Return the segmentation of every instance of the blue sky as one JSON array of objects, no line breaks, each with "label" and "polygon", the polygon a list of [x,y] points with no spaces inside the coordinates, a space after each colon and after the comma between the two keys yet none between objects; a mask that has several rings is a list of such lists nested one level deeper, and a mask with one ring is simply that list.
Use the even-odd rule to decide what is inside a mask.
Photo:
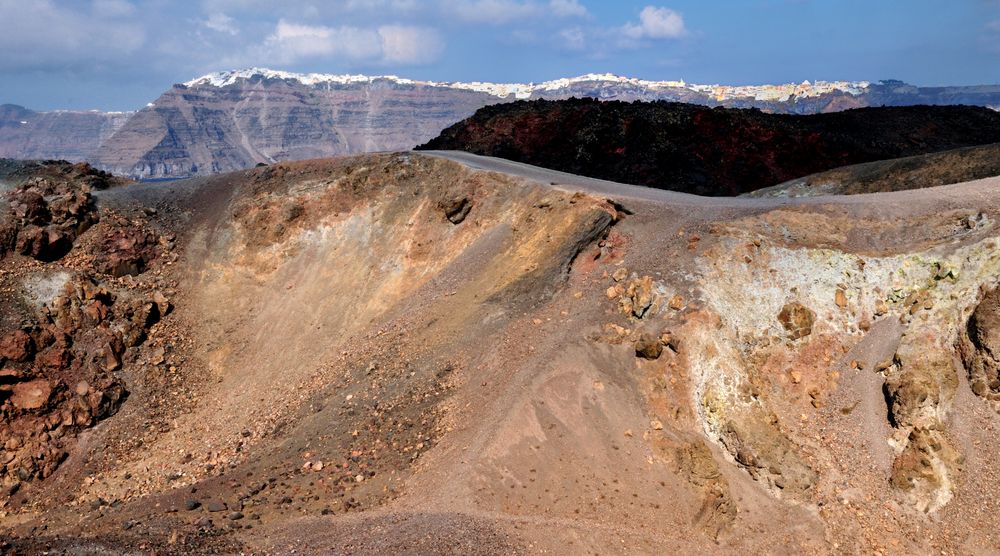
[{"label": "blue sky", "polygon": [[417,79],[516,82],[540,81],[592,72],[608,72],[649,79],[682,79],[698,83],[750,84],[828,80],[874,80],[894,78],[920,85],[1000,83],[1000,0],[639,0],[283,0],[0,0],[0,103],[12,102],[36,109],[134,110],[153,100],[169,86],[212,71],[257,66],[294,71],[341,73],[394,74]]}]

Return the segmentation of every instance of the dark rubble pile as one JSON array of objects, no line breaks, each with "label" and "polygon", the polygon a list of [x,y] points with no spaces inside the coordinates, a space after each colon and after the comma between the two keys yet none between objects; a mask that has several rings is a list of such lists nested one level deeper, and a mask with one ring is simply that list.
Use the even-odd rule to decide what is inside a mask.
[{"label": "dark rubble pile", "polygon": [[42,261],[54,261],[66,255],[71,249],[76,238],[98,221],[98,215],[88,185],[77,185],[63,181],[55,181],[42,177],[37,177],[28,180],[7,194],[5,199],[0,202],[0,257],[10,251]]},{"label": "dark rubble pile", "polygon": [[[79,432],[116,413],[128,395],[121,373],[131,351],[144,343],[152,327],[172,309],[166,297],[152,287],[139,287],[134,280],[115,278],[145,272],[172,244],[139,222],[109,211],[100,217],[90,194],[89,180],[78,183],[38,177],[28,179],[0,199],[0,309],[4,314],[0,322],[0,505],[6,504],[25,482],[48,478],[67,457]],[[52,292],[43,299],[32,299],[29,283],[46,283]]]}]

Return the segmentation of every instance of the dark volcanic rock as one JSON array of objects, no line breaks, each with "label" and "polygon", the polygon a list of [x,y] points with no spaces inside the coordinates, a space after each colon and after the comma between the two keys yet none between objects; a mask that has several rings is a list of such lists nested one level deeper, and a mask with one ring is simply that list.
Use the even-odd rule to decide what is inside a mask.
[{"label": "dark volcanic rock", "polygon": [[449,128],[420,149],[459,150],[503,158],[587,176],[705,195],[737,195],[820,171],[851,164],[915,155],[1000,141],[1000,113],[988,109],[961,106],[933,107],[870,108],[806,116],[767,114],[754,110],[711,109],[694,105],[664,102],[644,103],[603,102],[587,99],[573,99],[565,101],[534,101],[492,106]]}]

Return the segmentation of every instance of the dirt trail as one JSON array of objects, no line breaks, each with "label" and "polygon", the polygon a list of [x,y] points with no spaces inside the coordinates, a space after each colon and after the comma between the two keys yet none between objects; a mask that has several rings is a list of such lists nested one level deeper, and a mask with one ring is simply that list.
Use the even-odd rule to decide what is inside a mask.
[{"label": "dirt trail", "polygon": [[[54,476],[23,483],[3,508],[8,547],[16,550],[263,553],[665,553],[986,553],[1000,546],[995,437],[1000,419],[990,400],[971,391],[958,351],[970,315],[999,280],[1000,178],[920,191],[805,199],[713,199],[594,180],[461,153],[390,153],[292,163],[190,181],[129,186],[95,194],[99,210],[139,215],[175,235],[176,261],[152,260],[136,281],[157,277],[169,291],[172,308],[143,345],[125,351],[117,376],[130,394],[117,413],[83,432]],[[8,257],[29,275],[51,269]]]}]

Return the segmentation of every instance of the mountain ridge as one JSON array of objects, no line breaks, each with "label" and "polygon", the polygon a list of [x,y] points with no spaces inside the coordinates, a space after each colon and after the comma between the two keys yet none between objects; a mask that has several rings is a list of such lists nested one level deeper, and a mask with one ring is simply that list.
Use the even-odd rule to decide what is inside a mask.
[{"label": "mountain ridge", "polygon": [[244,69],[213,72],[183,83],[187,87],[210,85],[216,87],[230,86],[241,80],[250,80],[254,78],[292,80],[297,81],[305,85],[371,83],[380,80],[389,81],[403,85],[418,85],[476,91],[503,98],[513,96],[517,99],[530,99],[533,95],[557,90],[584,83],[602,83],[637,86],[653,89],[686,89],[698,92],[712,92],[719,100],[751,96],[758,100],[788,100],[794,96],[810,97],[837,91],[858,96],[872,84],[867,81],[804,81],[798,84],[794,83],[736,86],[716,84],[695,84],[680,80],[649,80],[610,73],[590,73],[578,76],[553,79],[538,83],[508,83],[473,81],[456,81],[446,82],[405,78],[394,75],[299,73],[255,67]]},{"label": "mountain ridge", "polygon": [[211,73],[174,86],[136,112],[38,112],[19,107],[0,110],[0,157],[23,159],[65,159],[73,162],[86,161],[101,169],[139,179],[187,177],[248,168],[260,163],[395,150],[407,150],[432,139],[445,128],[468,117],[484,106],[520,100],[586,98],[629,101],[673,101],[712,107],[753,108],[772,113],[811,114],[874,106],[966,104],[1000,108],[1000,86],[920,88],[897,81],[864,82],[821,81],[779,85],[739,86],[690,84],[683,81],[652,81],[609,74],[588,74],[538,83],[436,82],[398,77],[285,72],[261,67]]}]

